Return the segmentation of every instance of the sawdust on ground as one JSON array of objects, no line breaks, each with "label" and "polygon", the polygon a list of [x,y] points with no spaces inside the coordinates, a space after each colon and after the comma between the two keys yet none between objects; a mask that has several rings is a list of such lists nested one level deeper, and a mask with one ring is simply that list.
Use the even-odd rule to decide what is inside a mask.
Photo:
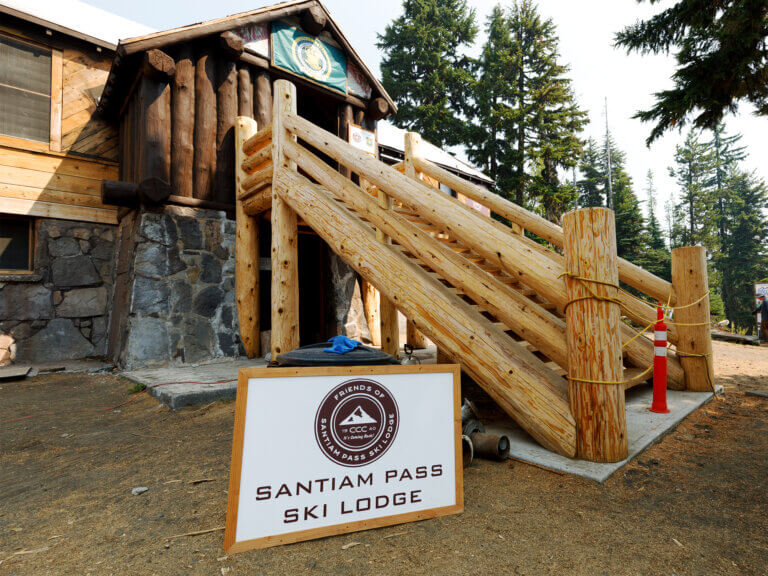
[{"label": "sawdust on ground", "polygon": [[[224,526],[234,403],[220,403],[173,413],[145,395],[129,396],[129,382],[110,375],[53,374],[0,386],[0,575],[92,575],[383,574],[474,574],[665,575],[768,574],[768,399],[745,395],[746,390],[768,390],[768,349],[715,342],[717,381],[725,386],[726,400],[709,403],[603,485],[517,463],[477,462],[465,471],[465,514],[230,556],[222,553],[222,531],[171,539],[175,535]],[[133,497],[132,487],[147,486],[148,492]]]}]

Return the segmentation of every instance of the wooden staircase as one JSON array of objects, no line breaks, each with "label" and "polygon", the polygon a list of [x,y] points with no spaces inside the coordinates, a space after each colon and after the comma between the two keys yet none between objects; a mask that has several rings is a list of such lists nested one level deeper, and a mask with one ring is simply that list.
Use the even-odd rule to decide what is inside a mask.
[{"label": "wooden staircase", "polygon": [[[271,208],[272,234],[272,355],[298,346],[297,225],[299,218],[381,294],[381,321],[383,349],[397,351],[397,336],[384,342],[385,324],[388,334],[397,334],[395,308],[475,380],[514,419],[543,446],[568,457],[580,456],[599,461],[617,461],[627,456],[624,390],[650,378],[654,343],[620,320],[619,310],[641,327],[656,318],[653,307],[618,290],[618,279],[658,299],[676,302],[671,284],[615,256],[615,240],[598,240],[601,228],[612,233],[613,217],[606,209],[573,214],[586,234],[567,240],[563,229],[418,157],[407,140],[403,175],[297,115],[292,84],[277,81],[272,124],[257,132],[251,119],[239,118],[236,131],[238,199],[236,257],[238,315],[246,349],[252,348],[259,329],[254,330],[254,277],[256,216]],[[605,259],[608,282],[593,284],[566,268],[566,257],[573,258],[577,248],[590,256],[578,261],[588,269],[602,258],[594,249],[614,251]],[[450,188],[515,223],[513,229],[441,192],[428,182],[446,183]],[[678,357],[668,354],[668,383],[673,388],[684,387],[684,374]],[[550,243],[550,249],[521,234],[524,227]],[[669,340],[677,345],[680,336],[673,326]]]}]

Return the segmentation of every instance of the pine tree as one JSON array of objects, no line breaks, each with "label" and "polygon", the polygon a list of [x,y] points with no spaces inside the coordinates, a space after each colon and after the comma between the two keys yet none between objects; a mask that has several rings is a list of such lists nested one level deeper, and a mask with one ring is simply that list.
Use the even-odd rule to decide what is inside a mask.
[{"label": "pine tree", "polygon": [[714,167],[714,156],[708,144],[701,142],[696,131],[690,130],[683,144],[676,147],[675,166],[670,169],[670,174],[676,178],[681,191],[680,200],[674,207],[673,216],[675,220],[673,227],[671,241],[674,246],[703,245],[712,248],[714,230],[713,205],[710,185]]},{"label": "pine tree", "polygon": [[606,201],[604,193],[605,169],[600,151],[596,142],[590,138],[586,142],[582,156],[579,163],[579,170],[582,177],[578,180],[576,185],[578,193],[578,205],[581,207],[588,207],[605,206]]},{"label": "pine tree", "polygon": [[[617,45],[625,47],[628,52],[653,53],[674,53],[677,61],[677,70],[673,76],[675,87],[656,94],[656,104],[649,110],[640,112],[635,116],[644,121],[654,121],[655,125],[648,140],[649,144],[670,128],[683,126],[690,115],[696,114],[693,125],[699,128],[714,128],[722,119],[725,113],[735,111],[739,100],[747,100],[755,105],[758,114],[768,115],[768,83],[765,76],[768,65],[768,51],[765,46],[768,35],[768,0],[680,0],[647,20],[627,27],[616,36]],[[652,4],[659,0],[647,0]]]},{"label": "pine tree", "polygon": [[652,170],[648,170],[647,177],[647,186],[646,190],[648,198],[648,213],[647,226],[649,241],[649,247],[654,250],[666,250],[666,246],[661,228],[656,213],[656,201],[657,191],[654,182],[654,175]]},{"label": "pine tree", "polygon": [[487,39],[477,63],[478,80],[473,87],[475,108],[474,112],[475,122],[472,127],[471,144],[467,150],[470,160],[483,167],[488,175],[496,184],[496,188],[502,194],[513,189],[514,184],[512,160],[509,156],[510,148],[506,134],[507,124],[506,120],[507,104],[514,98],[514,87],[508,77],[512,52],[512,40],[506,14],[500,5],[496,5],[488,18],[486,28]]},{"label": "pine tree", "polygon": [[470,159],[485,166],[497,165],[497,186],[519,204],[538,208],[556,220],[565,208],[573,204],[573,186],[560,184],[558,170],[575,166],[580,152],[580,142],[577,135],[583,128],[586,116],[577,106],[566,74],[569,68],[559,63],[558,40],[553,20],[542,18],[532,0],[516,0],[506,12],[498,5],[492,12],[487,25],[489,38],[480,57],[481,76],[475,87],[476,115],[475,138],[468,152]]},{"label": "pine tree", "polygon": [[763,212],[768,208],[768,192],[764,183],[758,180],[751,174],[733,169],[728,176],[725,188],[730,191],[724,204],[726,219],[728,225],[721,251],[716,260],[717,266],[722,270],[722,284],[728,288],[722,296],[727,318],[740,329],[751,329],[754,325],[754,301],[753,284],[768,274],[768,254],[765,249],[768,238],[768,226]]},{"label": "pine tree", "polygon": [[671,255],[665,242],[661,226],[656,215],[656,201],[657,193],[654,182],[653,173],[650,169],[647,174],[647,184],[646,190],[648,198],[647,204],[648,210],[647,227],[647,246],[636,263],[656,275],[668,280],[671,280]]},{"label": "pine tree", "polygon": [[726,226],[725,217],[725,211],[726,193],[724,187],[726,178],[731,171],[738,163],[746,158],[746,148],[737,146],[742,137],[739,133],[731,136],[726,134],[724,125],[721,121],[713,129],[713,136],[709,144],[714,155],[713,160],[714,173],[709,184],[714,189],[715,201],[717,205],[717,218],[718,234],[720,242],[724,240]]},{"label": "pine tree", "polygon": [[735,181],[729,178],[730,174],[736,170],[738,163],[746,158],[746,148],[737,145],[742,138],[741,134],[729,135],[725,133],[725,125],[721,122],[714,127],[712,139],[708,144],[713,153],[714,167],[714,172],[709,184],[712,189],[713,199],[713,207],[716,213],[717,225],[717,249],[713,250],[714,254],[715,274],[713,280],[719,284],[719,293],[723,303],[725,316],[729,317],[733,315],[732,305],[733,301],[729,295],[731,288],[728,278],[721,267],[722,257],[722,248],[725,244],[728,226],[726,212],[726,205],[732,192],[728,188],[728,184]]},{"label": "pine tree", "polygon": [[476,36],[475,10],[468,8],[466,0],[403,0],[404,13],[388,25],[383,34],[378,35],[377,46],[385,52],[381,65],[383,85],[398,105],[398,112],[391,120],[400,127],[419,132],[425,139],[438,146],[462,144],[467,138],[466,124],[462,116],[470,112],[468,97],[472,83],[471,59],[461,52],[471,46]]},{"label": "pine tree", "polygon": [[622,157],[622,162],[616,162],[613,168],[613,179],[614,207],[616,227],[617,251],[618,256],[637,263],[645,253],[647,249],[647,239],[645,231],[645,220],[642,214],[637,196],[633,191],[631,177],[626,173]]}]

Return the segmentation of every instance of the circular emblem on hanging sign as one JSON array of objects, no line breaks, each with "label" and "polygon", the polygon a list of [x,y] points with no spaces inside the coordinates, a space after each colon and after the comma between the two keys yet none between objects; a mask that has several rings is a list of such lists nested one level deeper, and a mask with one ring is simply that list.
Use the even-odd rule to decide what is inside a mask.
[{"label": "circular emblem on hanging sign", "polygon": [[343,466],[356,467],[367,465],[380,458],[387,451],[394,441],[398,431],[399,417],[397,404],[390,391],[376,381],[364,379],[353,379],[339,385],[329,392],[320,404],[315,417],[315,435],[317,443],[324,455],[332,461]]},{"label": "circular emblem on hanging sign", "polygon": [[332,70],[332,64],[330,55],[323,45],[317,39],[306,36],[301,36],[294,39],[292,46],[293,57],[302,72],[314,79],[320,81],[324,81],[329,78]]}]

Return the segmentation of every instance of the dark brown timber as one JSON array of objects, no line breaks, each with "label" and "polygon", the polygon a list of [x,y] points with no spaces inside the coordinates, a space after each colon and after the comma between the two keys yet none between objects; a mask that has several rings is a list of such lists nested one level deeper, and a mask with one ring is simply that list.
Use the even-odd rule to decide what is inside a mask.
[{"label": "dark brown timber", "polygon": [[193,197],[204,200],[213,200],[214,178],[216,166],[216,96],[214,88],[215,82],[215,62],[210,48],[203,47],[197,57],[195,68],[195,94],[194,99],[195,109],[194,150],[194,180]]},{"label": "dark brown timber", "polygon": [[172,85],[172,146],[171,183],[179,196],[193,197],[194,128],[195,112],[194,96],[195,68],[191,47],[187,45],[182,45],[179,50],[175,73]]}]

